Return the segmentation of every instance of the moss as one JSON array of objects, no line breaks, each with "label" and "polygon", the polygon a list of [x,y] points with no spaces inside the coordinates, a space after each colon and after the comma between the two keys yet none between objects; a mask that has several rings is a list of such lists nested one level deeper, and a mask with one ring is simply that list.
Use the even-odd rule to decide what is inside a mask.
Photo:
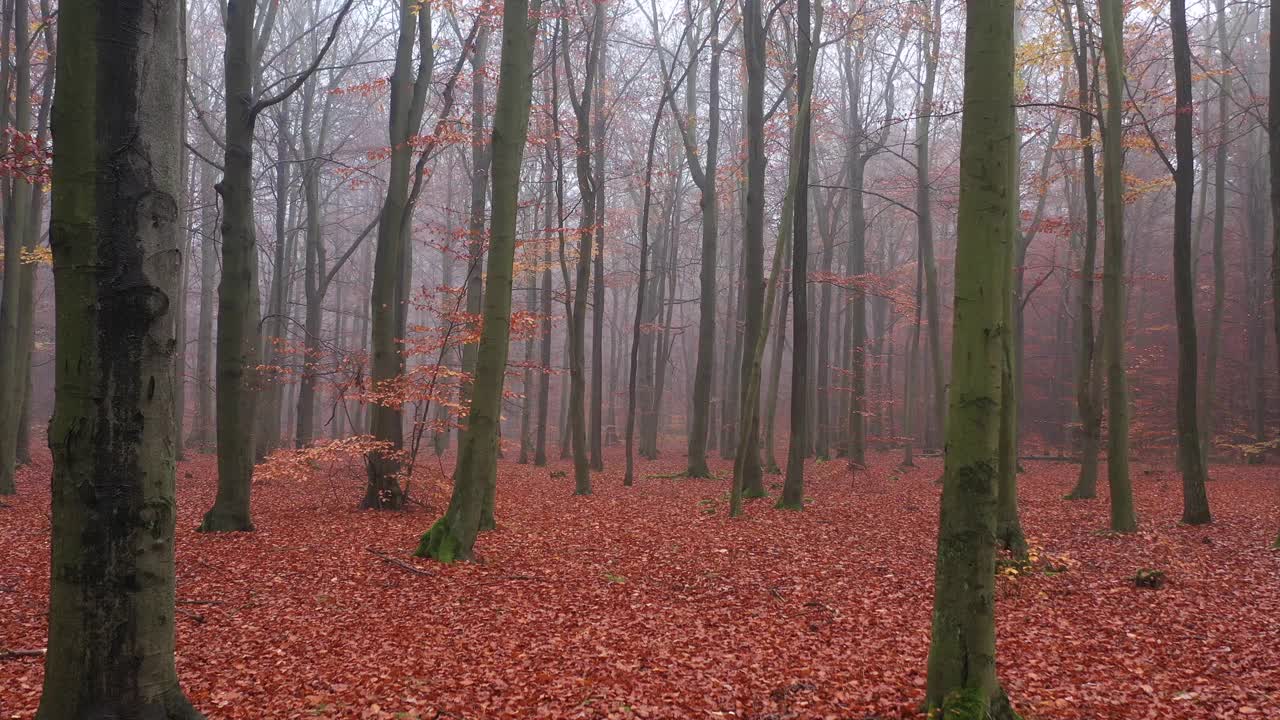
[{"label": "moss", "polygon": [[943,703],[941,715],[942,720],[988,720],[989,716],[987,700],[979,688],[959,688],[948,694]]},{"label": "moss", "polygon": [[743,491],[743,497],[746,499],[759,499],[768,497],[768,493],[761,487],[746,487]]},{"label": "moss", "polygon": [[447,515],[437,520],[427,532],[422,535],[418,546],[414,554],[418,557],[427,557],[448,564],[457,560],[458,543],[450,531],[449,515]]},{"label": "moss", "polygon": [[803,510],[804,502],[788,502],[784,495],[775,505],[775,509],[783,510],[798,511]]}]

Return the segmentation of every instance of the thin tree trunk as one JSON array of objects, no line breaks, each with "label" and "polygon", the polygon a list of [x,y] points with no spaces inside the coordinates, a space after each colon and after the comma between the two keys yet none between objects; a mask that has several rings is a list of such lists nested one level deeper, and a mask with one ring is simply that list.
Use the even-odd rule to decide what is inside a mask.
[{"label": "thin tree trunk", "polygon": [[[809,240],[808,197],[811,144],[811,102],[817,51],[812,34],[810,0],[798,0],[796,57],[797,123],[792,149],[791,187],[787,190],[793,206],[793,240],[792,261],[794,326],[793,331],[793,363],[791,397],[791,439],[783,488],[776,506],[781,509],[802,510],[804,503],[804,476],[805,444],[810,430],[806,420],[806,392],[808,388],[808,274],[807,269]],[[817,38],[821,37],[822,0],[818,0]],[[824,250],[824,264],[829,268],[831,257],[830,242]],[[819,352],[818,363],[826,364],[825,352]],[[819,418],[820,423],[827,419],[823,413]],[[761,346],[765,338],[762,328]],[[825,342],[818,347],[825,350]],[[825,404],[819,406],[825,413]]]},{"label": "thin tree trunk", "polygon": [[[14,479],[16,464],[18,429],[26,386],[26,376],[22,369],[21,355],[31,344],[23,342],[21,305],[31,301],[22,297],[33,289],[33,267],[21,260],[31,206],[32,184],[19,175],[11,179],[11,189],[4,215],[4,273],[3,294],[0,298],[0,495],[16,493]],[[14,119],[13,132],[21,134],[29,133],[31,121],[30,86],[30,60],[28,11],[29,3],[24,0],[17,0],[13,14],[15,62]]]},{"label": "thin tree trunk", "polygon": [[1102,39],[1106,72],[1107,99],[1103,138],[1104,170],[1104,222],[1103,313],[1105,362],[1108,387],[1108,479],[1110,488],[1111,530],[1118,532],[1132,532],[1137,528],[1128,463],[1129,402],[1124,352],[1124,328],[1125,324],[1124,291],[1125,260],[1124,253],[1122,111],[1124,101],[1123,10],[1121,0],[1100,0]]},{"label": "thin tree trunk", "polygon": [[[404,314],[399,302],[407,288],[403,287],[409,249],[409,185],[413,148],[408,142],[421,128],[427,93],[433,74],[434,61],[430,6],[401,0],[395,68],[391,80],[391,110],[389,120],[391,160],[385,198],[379,218],[371,297],[372,331],[372,388],[375,393],[389,391],[404,370],[398,327]],[[400,509],[404,503],[404,494],[400,483],[401,463],[395,452],[403,448],[403,425],[400,406],[374,402],[370,408],[370,433],[378,440],[389,444],[391,452],[372,452],[367,460],[368,480],[361,507],[377,509]],[[419,57],[416,69],[413,56],[416,44]]]},{"label": "thin tree trunk", "polygon": [[484,519],[487,489],[495,485],[499,426],[509,342],[511,305],[521,166],[527,133],[532,87],[532,47],[541,0],[534,0],[532,9],[525,0],[505,0],[503,20],[503,43],[492,142],[492,213],[484,303],[484,316],[466,432],[460,437],[459,458],[449,510],[421,539],[417,554],[445,562],[472,559],[474,543]]},{"label": "thin tree trunk", "polygon": [[1173,45],[1176,103],[1174,119],[1176,149],[1174,227],[1174,277],[1178,343],[1177,425],[1182,466],[1183,506],[1182,522],[1189,524],[1203,524],[1212,521],[1205,488],[1205,478],[1200,431],[1197,425],[1199,408],[1197,403],[1198,357],[1195,309],[1195,286],[1192,267],[1192,212],[1195,176],[1192,120],[1194,111],[1192,98],[1191,53],[1187,30],[1185,0],[1171,0],[1170,23]]}]

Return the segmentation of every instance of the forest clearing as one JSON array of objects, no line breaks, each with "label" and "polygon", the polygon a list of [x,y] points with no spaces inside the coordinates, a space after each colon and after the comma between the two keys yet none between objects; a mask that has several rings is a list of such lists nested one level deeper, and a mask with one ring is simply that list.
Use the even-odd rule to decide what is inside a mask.
[{"label": "forest clearing", "polygon": [[[623,488],[617,472],[603,474],[590,498],[570,495],[571,479],[549,477],[558,470],[501,463],[498,530],[488,533],[477,564],[445,566],[411,557],[421,529],[448,498],[443,484],[423,493],[424,508],[387,516],[358,512],[349,501],[364,480],[360,470],[261,482],[255,493],[257,532],[224,536],[194,533],[202,509],[213,499],[212,457],[199,455],[179,467],[177,664],[186,692],[212,718],[745,718],[921,718],[940,462],[930,457],[908,470],[887,454],[875,453],[870,470],[850,478],[841,462],[811,464],[805,513],[778,513],[764,500],[749,504],[743,520],[726,519],[724,481],[653,477],[678,471],[682,456],[642,463],[637,487]],[[1105,499],[1068,503],[1060,499],[1074,480],[1069,463],[1031,462],[1020,483],[1023,519],[1034,557],[1027,568],[1002,568],[997,595],[1001,676],[1027,718],[1046,720],[1280,718],[1280,595],[1280,556],[1265,547],[1280,500],[1280,480],[1266,467],[1223,467],[1210,482],[1217,514],[1211,527],[1180,526],[1178,479],[1166,466],[1135,464],[1135,499],[1144,519],[1136,535],[1108,534]],[[42,647],[47,596],[47,497],[37,492],[47,465],[24,471],[20,496],[5,499],[14,522],[0,526],[0,567],[21,569],[0,590],[0,649]],[[41,679],[41,659],[0,654],[0,718],[33,718]],[[1167,573],[1163,588],[1136,587],[1134,577],[1143,569]]]}]

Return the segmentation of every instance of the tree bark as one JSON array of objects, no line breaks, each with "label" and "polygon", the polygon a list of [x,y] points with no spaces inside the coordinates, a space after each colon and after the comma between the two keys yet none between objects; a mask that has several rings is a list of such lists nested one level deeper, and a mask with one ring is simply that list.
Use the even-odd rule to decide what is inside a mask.
[{"label": "tree bark", "polygon": [[128,717],[149,720],[199,720],[179,686],[174,661],[174,349],[179,267],[180,115],[182,86],[177,1],[135,2],[63,4],[58,17],[57,100],[52,122],[59,149],[53,164],[51,239],[55,264],[56,348],[55,411],[48,438],[54,459],[49,640],[43,689],[37,719]]},{"label": "tree bark", "polygon": [[[408,198],[413,148],[408,142],[421,126],[434,65],[430,6],[401,0],[395,68],[391,80],[391,104],[389,122],[391,161],[385,199],[379,218],[371,298],[372,330],[371,348],[372,362],[371,382],[374,392],[394,394],[394,388],[404,369],[398,330],[403,313],[400,306],[409,244],[410,208]],[[394,399],[370,404],[370,433],[378,440],[390,444],[391,452],[372,452],[367,460],[368,480],[361,508],[400,509],[404,503],[404,493],[400,484],[401,462],[396,453],[403,447],[402,409]],[[413,56],[415,44],[420,51],[416,69]]]},{"label": "tree bark", "polygon": [[254,530],[249,509],[255,449],[254,433],[258,393],[256,368],[260,361],[258,329],[260,316],[258,266],[253,201],[252,156],[256,116],[253,103],[254,27],[257,0],[228,0],[225,17],[226,45],[224,56],[225,92],[225,147],[222,179],[215,187],[223,201],[221,231],[223,260],[218,296],[216,413],[217,435],[218,489],[213,507],[206,514],[199,529],[205,532]]},{"label": "tree bark", "polygon": [[963,118],[962,122],[950,403],[936,565],[931,640],[928,662],[926,706],[945,720],[973,717],[1015,718],[996,676],[995,611],[995,552],[997,480],[1007,341],[1013,233],[1015,188],[1011,184],[1017,139],[1014,123],[1014,3],[1009,0],[969,0],[966,20]]},{"label": "tree bark", "polygon": [[1108,386],[1108,480],[1110,488],[1111,530],[1118,532],[1131,532],[1137,529],[1128,464],[1129,403],[1124,353],[1125,310],[1124,305],[1124,229],[1122,111],[1124,103],[1123,9],[1121,0],[1100,0],[1102,40],[1106,70],[1107,104],[1103,128],[1104,224],[1103,294],[1104,356]]},{"label": "tree bark", "polygon": [[445,562],[472,559],[474,543],[484,515],[486,489],[494,485],[504,380],[509,347],[510,319],[521,166],[527,134],[532,83],[532,37],[535,33],[540,0],[534,0],[532,9],[526,0],[505,0],[500,74],[492,136],[492,214],[483,311],[484,315],[466,431],[460,438],[459,457],[449,510],[422,538],[416,554]]},{"label": "tree bark", "polygon": [[1206,524],[1211,518],[1205,486],[1205,475],[1200,432],[1198,426],[1198,357],[1192,251],[1192,212],[1195,178],[1192,118],[1194,111],[1192,98],[1191,53],[1187,29],[1185,0],[1171,0],[1170,23],[1173,45],[1176,105],[1174,113],[1176,165],[1173,172],[1175,184],[1174,229],[1174,282],[1178,345],[1177,426],[1182,467],[1183,510],[1182,521],[1188,524]]}]

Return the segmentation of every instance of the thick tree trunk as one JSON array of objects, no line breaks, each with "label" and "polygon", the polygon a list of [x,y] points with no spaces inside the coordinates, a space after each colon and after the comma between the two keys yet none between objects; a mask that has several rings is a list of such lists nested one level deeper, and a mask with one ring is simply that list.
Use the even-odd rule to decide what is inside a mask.
[{"label": "thick tree trunk", "polygon": [[1011,253],[1015,190],[1011,185],[1017,138],[1014,126],[1014,3],[1009,0],[970,0],[966,19],[964,109],[961,136],[958,223],[953,320],[952,379],[937,554],[931,639],[925,704],[942,719],[1015,717],[996,677],[995,612],[995,568],[997,483],[1003,391],[1007,352]]},{"label": "thick tree trunk", "polygon": [[177,1],[64,4],[59,14],[58,99],[52,118],[59,151],[54,161],[51,237],[55,265],[56,347],[55,412],[48,437],[54,460],[49,641],[39,719],[130,717],[146,720],[195,720],[199,717],[179,688],[175,666],[173,361],[178,267],[181,84]]},{"label": "thick tree trunk", "polygon": [[525,0],[506,0],[503,17],[503,43],[492,142],[492,215],[483,311],[484,315],[466,431],[461,437],[453,491],[448,512],[422,537],[417,554],[446,562],[472,559],[474,543],[483,521],[486,489],[494,485],[504,380],[509,344],[513,265],[515,252],[521,165],[527,134],[532,82],[532,39],[535,29],[540,0],[535,0],[532,9]]}]

